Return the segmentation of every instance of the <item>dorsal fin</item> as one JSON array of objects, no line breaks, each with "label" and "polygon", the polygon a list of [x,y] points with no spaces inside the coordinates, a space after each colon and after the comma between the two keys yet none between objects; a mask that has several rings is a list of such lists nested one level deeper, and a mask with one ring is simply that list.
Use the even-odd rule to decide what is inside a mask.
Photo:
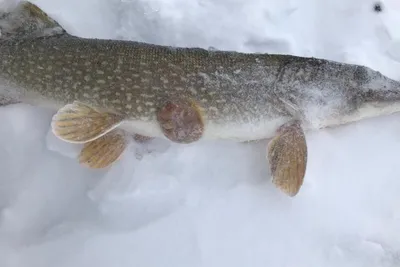
[{"label": "dorsal fin", "polygon": [[0,12],[0,39],[18,39],[57,35],[66,34],[66,31],[53,19],[46,14],[42,9],[28,1],[20,1],[17,6],[6,12]]}]

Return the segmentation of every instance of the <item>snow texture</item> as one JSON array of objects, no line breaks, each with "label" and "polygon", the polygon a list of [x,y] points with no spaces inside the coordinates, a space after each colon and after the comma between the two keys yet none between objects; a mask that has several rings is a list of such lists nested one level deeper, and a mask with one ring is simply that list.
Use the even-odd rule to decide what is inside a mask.
[{"label": "snow texture", "polygon": [[[76,159],[80,146],[67,144],[54,137],[49,129],[52,111],[20,104],[0,108],[0,267],[123,267],[127,266],[144,267],[244,267],[332,267],[400,267],[400,114],[372,119],[337,128],[307,133],[309,160],[304,186],[296,198],[287,198],[272,185],[265,156],[267,142],[241,144],[225,141],[178,145],[157,141],[146,147],[131,145],[118,163],[108,170],[90,170],[79,165]],[[374,1],[366,0],[62,0],[33,0],[71,33],[83,37],[128,39],[168,45],[197,47],[254,52],[284,53],[325,58],[340,61],[367,65],[394,79],[400,79],[400,1],[386,0],[381,14],[373,11]],[[136,156],[143,149],[154,151],[140,158]]]}]

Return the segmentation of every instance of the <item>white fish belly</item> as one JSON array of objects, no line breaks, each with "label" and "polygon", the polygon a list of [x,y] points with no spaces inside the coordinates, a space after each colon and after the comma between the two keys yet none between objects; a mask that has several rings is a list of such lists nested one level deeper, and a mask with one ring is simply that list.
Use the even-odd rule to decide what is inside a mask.
[{"label": "white fish belly", "polygon": [[[238,142],[256,140],[269,139],[274,137],[277,129],[284,124],[291,120],[291,118],[282,117],[275,119],[270,119],[262,120],[257,123],[248,123],[234,122],[222,124],[211,121],[207,121],[205,125],[205,129],[202,140],[211,140],[222,139],[238,141]],[[400,103],[394,102],[392,103],[369,103],[362,106],[357,110],[349,114],[338,116],[330,116],[314,117],[306,119],[303,123],[304,130],[316,130],[327,127],[332,127],[347,124],[374,117],[389,115],[400,111]],[[130,133],[143,135],[145,136],[162,138],[166,139],[159,125],[156,121],[126,121],[119,127]]]},{"label": "white fish belly", "polygon": [[163,134],[159,125],[156,121],[152,121],[126,120],[118,127],[121,129],[131,134],[138,134],[144,136],[150,137],[165,138],[164,134]]},{"label": "white fish belly", "polygon": [[[245,141],[258,140],[272,138],[275,134],[276,131],[280,126],[289,121],[288,117],[276,119],[261,121],[257,123],[245,123],[235,122],[223,124],[211,121],[205,122],[205,128],[202,140],[210,140],[223,139],[236,141],[240,142]],[[132,120],[123,122],[120,126],[120,128],[132,134],[137,134],[145,136],[162,138],[166,139],[159,125],[156,121],[134,121]]]},{"label": "white fish belly", "polygon": [[369,103],[362,106],[356,111],[350,114],[321,121],[317,128],[332,127],[340,125],[347,124],[365,119],[388,115],[395,113],[400,112],[400,103],[394,102],[392,103]]},{"label": "white fish belly", "polygon": [[282,118],[270,120],[263,120],[256,123],[244,123],[236,122],[238,123],[217,124],[213,122],[208,122],[206,125],[203,139],[224,139],[236,141],[240,142],[245,141],[268,139],[274,137],[277,129],[284,124],[290,120],[282,117]]}]

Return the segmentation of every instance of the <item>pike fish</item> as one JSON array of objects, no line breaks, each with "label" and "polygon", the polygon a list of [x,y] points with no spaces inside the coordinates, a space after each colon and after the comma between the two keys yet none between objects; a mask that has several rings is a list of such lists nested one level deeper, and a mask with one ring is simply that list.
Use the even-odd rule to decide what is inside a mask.
[{"label": "pike fish", "polygon": [[364,66],[342,63],[323,59],[276,54],[249,53],[164,46],[133,41],[81,38],[70,34],[56,21],[34,4],[24,1],[12,9],[2,13],[0,17],[0,103],[23,103],[55,109],[51,125],[53,133],[59,138],[67,142],[84,144],[78,161],[92,168],[108,167],[120,157],[133,134],[145,138],[164,138],[176,143],[187,144],[201,140],[228,139],[240,142],[260,140],[269,140],[266,150],[266,160],[269,164],[273,184],[289,196],[297,195],[303,183],[307,164],[307,151],[306,132],[358,121],[362,119],[385,115],[400,111],[400,83]]}]

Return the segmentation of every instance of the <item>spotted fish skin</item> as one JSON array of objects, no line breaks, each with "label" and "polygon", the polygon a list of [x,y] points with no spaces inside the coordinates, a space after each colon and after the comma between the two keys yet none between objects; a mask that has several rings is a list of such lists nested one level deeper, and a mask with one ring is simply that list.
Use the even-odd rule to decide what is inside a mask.
[{"label": "spotted fish skin", "polygon": [[[213,52],[196,48],[175,48],[128,41],[84,39],[68,35],[39,38],[2,42],[0,46],[0,78],[22,89],[63,105],[78,100],[93,106],[106,108],[125,115],[131,119],[154,119],[156,108],[169,99],[185,97],[196,101],[206,112],[210,119],[223,121],[239,116],[246,118],[253,113],[255,118],[260,114],[273,114],[272,105],[273,99],[269,98],[268,85],[272,83],[279,66],[276,56],[245,54],[233,52]],[[268,65],[260,61],[269,61]],[[256,104],[249,107],[249,103]]]},{"label": "spotted fish skin", "polygon": [[[42,36],[35,35],[0,40],[0,94],[11,96],[23,102],[58,108],[75,101],[122,115],[127,122],[131,122],[137,132],[154,136],[163,135],[157,129],[156,112],[169,99],[184,98],[196,102],[202,111],[206,122],[206,137],[251,140],[271,137],[276,129],[284,123],[298,118],[305,128],[316,128],[345,123],[363,118],[361,112],[368,105],[392,106],[398,103],[400,94],[400,84],[367,67],[320,59],[285,55],[242,53],[231,51],[211,51],[199,48],[184,48],[163,46],[132,41],[81,38],[63,32]],[[389,112],[396,112],[398,108],[391,108]],[[380,115],[376,110],[371,116]]]}]

